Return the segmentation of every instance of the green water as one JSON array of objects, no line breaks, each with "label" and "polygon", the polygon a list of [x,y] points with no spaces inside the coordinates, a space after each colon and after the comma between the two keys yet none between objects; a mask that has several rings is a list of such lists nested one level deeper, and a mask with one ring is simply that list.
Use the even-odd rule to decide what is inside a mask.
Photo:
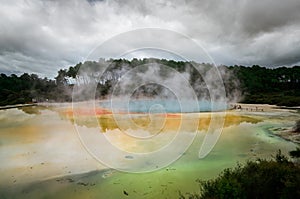
[{"label": "green water", "polygon": [[[259,114],[252,113],[248,116],[261,119],[261,122],[255,124],[244,122],[224,128],[222,135],[209,155],[202,159],[198,159],[198,154],[205,132],[199,132],[193,143],[180,159],[167,167],[154,172],[138,174],[126,173],[110,169],[91,171],[96,169],[98,162],[88,168],[89,172],[80,173],[80,164],[86,159],[92,162],[92,158],[86,153],[63,152],[59,151],[51,152],[51,144],[45,150],[42,137],[50,138],[49,133],[53,141],[52,146],[64,150],[67,144],[66,141],[59,143],[60,137],[74,130],[71,122],[59,116],[58,109],[41,109],[38,114],[34,113],[28,114],[28,107],[26,112],[19,110],[10,110],[0,111],[0,127],[1,131],[0,154],[1,162],[6,162],[0,166],[1,172],[11,172],[10,168],[15,166],[16,160],[12,158],[18,154],[12,152],[13,147],[22,146],[26,152],[33,152],[33,142],[39,143],[40,150],[37,154],[29,156],[32,160],[24,158],[17,164],[30,164],[28,162],[47,156],[48,158],[44,160],[45,164],[63,164],[58,166],[51,172],[47,170],[35,170],[42,174],[31,178],[27,170],[20,170],[25,174],[19,176],[21,183],[11,182],[9,177],[0,180],[0,198],[123,198],[179,198],[179,191],[183,194],[195,192],[199,192],[199,186],[196,180],[202,180],[214,178],[225,168],[234,167],[237,162],[241,163],[258,158],[269,158],[280,149],[285,153],[296,148],[295,144],[273,135],[269,128],[278,127],[291,128],[299,115],[293,112],[278,112]],[[63,169],[64,160],[69,167],[74,166],[72,172],[65,171],[60,177],[54,177],[56,170]],[[78,162],[67,159],[67,157],[78,156]],[[32,132],[33,127],[37,127],[36,131]],[[34,170],[37,164],[32,164]],[[55,154],[60,160],[55,159]],[[22,179],[27,177],[31,180]],[[31,126],[27,130],[26,126]]]}]

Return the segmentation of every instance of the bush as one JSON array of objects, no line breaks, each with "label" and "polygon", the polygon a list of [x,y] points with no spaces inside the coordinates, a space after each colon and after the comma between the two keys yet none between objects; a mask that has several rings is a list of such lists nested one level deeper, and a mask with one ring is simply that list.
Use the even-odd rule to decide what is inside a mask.
[{"label": "bush", "polygon": [[[232,169],[225,169],[216,179],[205,181],[197,180],[200,184],[200,194],[189,194],[188,198],[215,198],[213,199],[238,198],[242,199],[253,198],[300,198],[300,167],[288,161],[280,152],[276,156],[276,160],[258,160],[254,162],[247,162],[245,166],[238,165]],[[184,198],[182,194],[180,198]]]},{"label": "bush", "polygon": [[294,158],[300,158],[300,148],[296,148],[298,149],[289,152],[289,155]]}]

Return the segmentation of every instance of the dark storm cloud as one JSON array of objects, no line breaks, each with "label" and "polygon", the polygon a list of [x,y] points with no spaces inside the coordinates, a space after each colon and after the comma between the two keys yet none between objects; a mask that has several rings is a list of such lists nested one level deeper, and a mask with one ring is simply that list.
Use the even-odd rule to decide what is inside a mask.
[{"label": "dark storm cloud", "polygon": [[244,6],[243,15],[240,22],[243,31],[249,34],[256,34],[266,32],[270,32],[275,31],[279,29],[284,28],[295,25],[299,26],[300,12],[299,13],[300,8],[300,4],[298,0],[293,0],[285,1],[284,4],[282,1],[267,0],[263,1],[257,1],[257,3],[246,2]]},{"label": "dark storm cloud", "polygon": [[[172,1],[162,0],[153,1],[139,0],[125,1],[121,0],[111,1],[89,0],[60,1],[52,0],[24,0],[17,1],[3,0],[0,5],[0,71],[14,71],[33,72],[42,75],[54,77],[58,69],[67,67],[81,61],[100,43],[120,33],[134,29],[147,27],[164,28],[185,34],[200,43],[218,64],[259,64],[267,66],[292,65],[300,62],[300,0],[292,0],[283,1],[275,0],[264,0],[260,1],[242,0],[229,0],[225,1],[209,0]],[[112,52],[120,46],[110,46],[107,52]],[[178,41],[161,41],[175,43]]]},{"label": "dark storm cloud", "polygon": [[[289,65],[295,64],[299,62],[300,38],[300,15],[299,11],[300,1],[294,0],[289,0],[284,3],[281,1],[272,1],[268,0],[260,1],[247,1],[227,1],[223,4],[218,1],[211,1],[207,2],[195,1],[192,4],[191,17],[184,21],[187,25],[189,22],[189,27],[193,27],[192,17],[196,17],[194,21],[199,21],[203,23],[201,26],[196,26],[191,33],[195,37],[204,42],[211,54],[216,56],[217,62],[229,64],[245,64],[249,65],[256,64],[260,64],[268,66]],[[195,14],[200,9],[200,14]]]}]

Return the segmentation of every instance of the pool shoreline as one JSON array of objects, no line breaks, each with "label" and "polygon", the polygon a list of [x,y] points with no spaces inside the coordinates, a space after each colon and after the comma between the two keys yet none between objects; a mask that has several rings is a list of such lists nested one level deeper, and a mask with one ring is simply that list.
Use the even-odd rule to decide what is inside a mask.
[{"label": "pool shoreline", "polygon": [[32,104],[20,104],[12,105],[0,106],[0,110],[3,110],[17,108],[28,107],[33,106],[37,106],[40,104],[34,103]]}]

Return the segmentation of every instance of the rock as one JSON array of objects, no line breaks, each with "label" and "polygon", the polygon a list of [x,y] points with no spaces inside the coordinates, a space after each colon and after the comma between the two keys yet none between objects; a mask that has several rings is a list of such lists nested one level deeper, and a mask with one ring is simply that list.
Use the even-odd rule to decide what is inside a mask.
[{"label": "rock", "polygon": [[130,155],[126,155],[125,158],[128,159],[134,159],[134,157]]}]

